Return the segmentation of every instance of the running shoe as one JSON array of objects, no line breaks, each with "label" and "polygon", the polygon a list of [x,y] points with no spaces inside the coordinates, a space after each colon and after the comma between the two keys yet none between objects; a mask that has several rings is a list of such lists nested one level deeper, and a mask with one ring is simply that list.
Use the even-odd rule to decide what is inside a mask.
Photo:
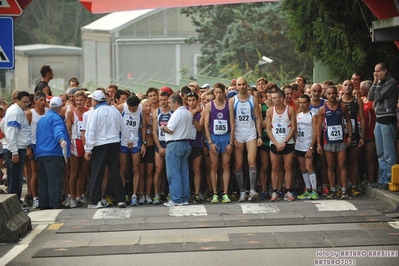
[{"label": "running shoe", "polygon": [[141,195],[139,201],[139,205],[144,205],[145,203],[145,196],[143,195]]},{"label": "running shoe", "polygon": [[211,202],[213,198],[214,194],[213,196],[213,193],[208,193],[208,197],[206,199],[207,202]]},{"label": "running shoe", "polygon": [[205,201],[204,195],[203,195],[201,191],[200,191],[198,195],[199,195],[200,201]]},{"label": "running shoe", "polygon": [[263,200],[267,199],[268,195],[267,191],[262,191],[260,194],[260,200]]},{"label": "running shoe", "polygon": [[277,202],[279,199],[279,197],[277,193],[275,192],[273,192],[273,193],[270,200],[272,202]]},{"label": "running shoe", "polygon": [[313,200],[318,200],[319,198],[319,196],[317,192],[316,191],[312,191],[310,194],[310,199]]},{"label": "running shoe", "polygon": [[341,197],[342,200],[347,199],[349,199],[349,197],[346,191],[343,191]]},{"label": "running shoe", "polygon": [[111,206],[107,200],[103,198],[101,199],[101,203],[103,207],[107,207]]},{"label": "running shoe", "polygon": [[125,195],[125,202],[127,202],[128,204],[129,200],[129,196],[127,195]]},{"label": "running shoe", "polygon": [[101,201],[97,201],[99,202],[95,205],[91,204],[90,206],[89,204],[87,208],[90,209],[96,209],[103,208],[103,205]]},{"label": "running shoe", "polygon": [[166,197],[167,201],[172,201],[172,199],[169,193]]},{"label": "running shoe", "polygon": [[176,203],[172,201],[167,201],[169,202],[165,202],[163,205],[166,207],[172,207],[183,206],[183,204],[181,203]]},{"label": "running shoe", "polygon": [[233,201],[237,201],[237,192],[232,192],[231,196],[231,200]]},{"label": "running shoe", "polygon": [[256,191],[252,190],[251,191],[248,196],[248,201],[254,201],[259,199],[259,195]]},{"label": "running shoe", "polygon": [[339,187],[336,192],[336,196],[339,197],[342,195],[342,188]]},{"label": "running shoe", "polygon": [[137,196],[135,195],[134,194],[131,198],[130,205],[133,206],[138,206]]},{"label": "running shoe", "polygon": [[88,203],[85,197],[82,197],[78,199],[77,198],[77,202],[79,206],[87,206],[88,204]]},{"label": "running shoe", "polygon": [[126,203],[124,202],[120,202],[116,205],[120,208],[126,208]]},{"label": "running shoe", "polygon": [[70,203],[70,207],[72,208],[76,208],[77,207],[77,203],[76,199],[71,199]]},{"label": "running shoe", "polygon": [[239,200],[238,198],[238,202],[245,202],[246,200],[246,196],[245,192],[241,192],[240,195]]},{"label": "running shoe", "polygon": [[153,200],[152,199],[148,194],[145,198],[145,203],[148,204],[153,204]]},{"label": "running shoe", "polygon": [[25,206],[32,206],[33,204],[33,196],[31,194],[27,194],[27,196],[26,194],[24,198],[25,204]]},{"label": "running shoe", "polygon": [[67,196],[64,201],[63,204],[65,206],[70,206],[70,204],[71,198]]},{"label": "running shoe", "polygon": [[199,195],[197,194],[195,194],[193,198],[193,203],[200,203],[201,201],[201,199]]},{"label": "running shoe", "polygon": [[189,201],[185,201],[184,200],[183,205],[189,205]]},{"label": "running shoe", "polygon": [[39,199],[36,197],[34,197],[33,200],[33,206],[32,204],[33,209],[37,209],[39,206]]},{"label": "running shoe", "polygon": [[361,195],[361,192],[356,188],[352,187],[351,193],[353,196],[357,196]]},{"label": "running shoe", "polygon": [[335,199],[337,196],[335,192],[336,191],[330,191],[330,194],[326,196],[328,197],[325,198],[330,199]]},{"label": "running shoe", "polygon": [[322,191],[322,195],[326,197],[330,194],[330,189],[327,187],[323,187]]},{"label": "running shoe", "polygon": [[301,195],[297,196],[298,199],[302,200],[306,199],[310,199],[310,193],[307,191],[306,191]]},{"label": "running shoe", "polygon": [[160,203],[160,196],[159,195],[155,195],[155,197],[153,199],[153,204],[155,205],[159,205]]},{"label": "running shoe", "polygon": [[289,201],[295,201],[295,197],[294,196],[291,192],[287,192],[284,196],[284,200]]},{"label": "running shoe", "polygon": [[113,204],[113,198],[109,196],[105,196],[107,197],[105,198],[108,204],[108,206],[112,206]]},{"label": "running shoe", "polygon": [[230,203],[231,201],[228,196],[227,194],[223,194],[222,197],[222,203]]},{"label": "running shoe", "polygon": [[215,204],[213,203],[219,203],[219,198],[217,194],[214,194],[212,199],[211,202],[211,203]]}]

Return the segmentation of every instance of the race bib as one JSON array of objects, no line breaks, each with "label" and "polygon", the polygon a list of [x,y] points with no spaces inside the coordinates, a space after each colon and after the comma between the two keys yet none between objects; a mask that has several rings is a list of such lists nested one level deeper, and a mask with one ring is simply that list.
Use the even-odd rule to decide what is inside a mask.
[{"label": "race bib", "polygon": [[162,125],[166,126],[168,124],[166,123],[160,122],[160,126],[158,128],[158,135],[159,141],[165,141],[165,132],[162,131],[161,128]]},{"label": "race bib", "polygon": [[338,125],[334,126],[328,126],[327,129],[328,139],[332,141],[336,141],[343,140],[343,135],[342,126]]},{"label": "race bib", "polygon": [[213,134],[214,133],[216,135],[223,135],[227,133],[228,131],[228,124],[227,120],[214,120]]},{"label": "race bib", "polygon": [[77,130],[78,134],[77,132],[78,137],[81,137],[82,133],[81,131],[82,127],[83,121],[77,121],[78,132]]},{"label": "race bib", "polygon": [[126,120],[125,124],[127,128],[131,131],[135,129],[137,125],[137,121],[135,121],[132,119],[126,119]]},{"label": "race bib", "polygon": [[277,122],[279,123],[275,123],[273,126],[274,133],[276,138],[285,138],[288,134],[288,124],[283,122]]},{"label": "race bib", "polygon": [[304,133],[305,133],[303,128],[299,126],[298,125],[297,132],[297,138],[300,139],[304,138]]}]

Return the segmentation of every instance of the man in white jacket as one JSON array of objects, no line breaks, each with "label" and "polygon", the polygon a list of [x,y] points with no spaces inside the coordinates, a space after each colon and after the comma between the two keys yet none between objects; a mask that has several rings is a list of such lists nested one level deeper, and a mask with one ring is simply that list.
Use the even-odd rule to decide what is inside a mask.
[{"label": "man in white jacket", "polygon": [[89,208],[102,208],[101,197],[101,186],[105,171],[105,167],[108,166],[111,179],[113,197],[120,208],[126,208],[124,201],[125,195],[121,177],[119,173],[118,161],[119,157],[120,139],[119,135],[122,131],[122,138],[126,140],[129,148],[133,148],[133,136],[128,132],[127,128],[122,126],[122,117],[118,110],[112,106],[107,105],[105,96],[102,91],[95,91],[92,95],[92,100],[93,110],[88,118],[85,136],[86,141],[85,148],[85,154],[84,156],[87,161],[91,160],[91,177],[90,192],[92,205],[89,205]]},{"label": "man in white jacket", "polygon": [[32,154],[29,146],[31,139],[31,130],[24,111],[29,107],[30,101],[30,96],[28,92],[24,91],[20,91],[17,95],[17,101],[7,109],[5,116],[1,124],[1,128],[5,136],[3,141],[4,155],[7,167],[7,171],[9,188],[8,193],[17,195],[20,200],[21,197],[23,181],[23,173],[25,160],[26,156],[32,157]]}]

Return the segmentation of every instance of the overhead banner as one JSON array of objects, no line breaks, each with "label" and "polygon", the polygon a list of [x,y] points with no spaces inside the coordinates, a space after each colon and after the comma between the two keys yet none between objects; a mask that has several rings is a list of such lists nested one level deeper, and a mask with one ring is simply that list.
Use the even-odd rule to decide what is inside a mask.
[{"label": "overhead banner", "polygon": [[275,2],[281,0],[111,0],[113,1],[105,0],[80,0],[83,6],[91,12],[91,13],[96,14],[115,12],[122,11],[138,10],[147,9],[168,8],[177,7],[200,6],[223,4],[234,4],[254,2]]}]

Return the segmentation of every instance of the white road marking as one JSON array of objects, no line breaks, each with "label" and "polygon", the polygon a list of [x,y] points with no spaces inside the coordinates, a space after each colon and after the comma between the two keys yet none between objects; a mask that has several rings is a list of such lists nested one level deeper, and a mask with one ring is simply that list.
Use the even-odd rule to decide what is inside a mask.
[{"label": "white road marking", "polygon": [[47,226],[47,224],[40,224],[22,240],[16,245],[8,252],[2,257],[0,259],[0,265],[5,265],[11,261],[28,247],[31,241],[44,230]]},{"label": "white road marking", "polygon": [[55,222],[56,219],[58,215],[62,210],[60,209],[55,209],[53,210],[49,210],[35,211],[29,212],[28,216],[30,217],[33,224],[49,224]]},{"label": "white road marking", "polygon": [[343,200],[327,200],[323,201],[308,201],[312,203],[317,207],[319,211],[343,211],[354,210],[358,210],[353,204],[347,201]]},{"label": "white road marking", "polygon": [[101,209],[97,210],[93,217],[93,219],[117,219],[130,218],[130,217],[132,210],[133,209],[125,209],[115,208],[112,208],[108,209]]},{"label": "white road marking", "polygon": [[191,205],[187,206],[169,207],[169,216],[205,216],[208,214],[204,205]]},{"label": "white road marking", "polygon": [[397,220],[394,221],[396,222],[388,222],[388,224],[392,227],[396,229],[399,229],[399,221]]},{"label": "white road marking", "polygon": [[248,213],[252,214],[269,213],[276,213],[280,212],[279,208],[274,204],[270,203],[262,203],[256,204],[258,203],[245,204],[241,203],[240,205],[244,214]]}]

